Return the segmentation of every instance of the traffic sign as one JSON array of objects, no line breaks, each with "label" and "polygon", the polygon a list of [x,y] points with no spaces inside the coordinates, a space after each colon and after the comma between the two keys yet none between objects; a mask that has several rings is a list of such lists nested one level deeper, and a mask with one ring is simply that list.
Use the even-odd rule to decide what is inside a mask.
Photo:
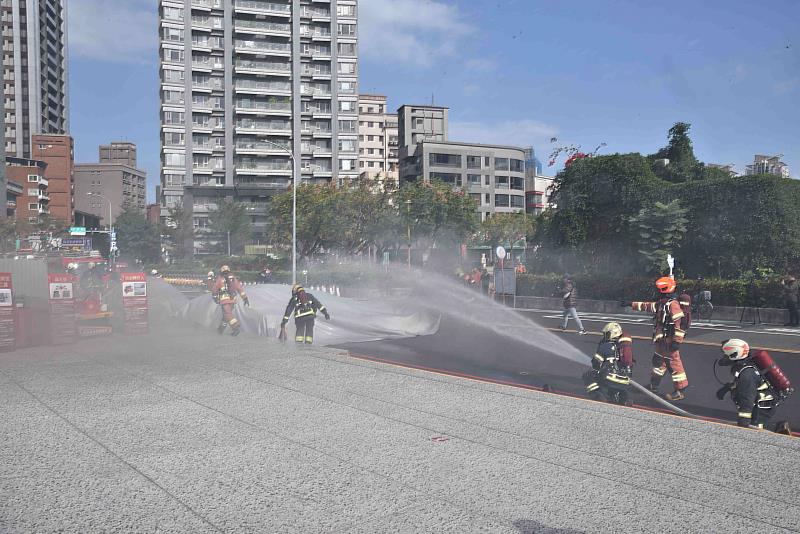
[{"label": "traffic sign", "polygon": [[70,230],[70,235],[75,236],[85,236],[86,234],[86,228],[84,227],[71,227]]},{"label": "traffic sign", "polygon": [[498,258],[501,260],[505,259],[506,255],[506,251],[504,247],[502,246],[498,246],[495,251]]}]

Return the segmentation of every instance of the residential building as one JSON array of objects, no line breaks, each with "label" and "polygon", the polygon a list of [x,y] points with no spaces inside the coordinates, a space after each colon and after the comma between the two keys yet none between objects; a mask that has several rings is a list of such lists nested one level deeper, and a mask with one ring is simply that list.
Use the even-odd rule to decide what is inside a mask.
[{"label": "residential building", "polygon": [[719,169],[727,173],[729,176],[734,177],[738,175],[738,173],[735,168],[734,164],[722,164],[706,163],[705,166],[709,168]]},{"label": "residential building", "polygon": [[41,134],[32,136],[32,159],[40,160],[46,163],[44,177],[48,183],[47,189],[49,197],[49,216],[53,219],[57,219],[70,226],[73,224],[74,198],[74,143],[72,137],[68,135],[49,135]]},{"label": "residential building", "polygon": [[48,181],[45,177],[45,172],[47,165],[45,161],[11,157],[7,157],[6,162],[6,172],[9,183],[16,183],[22,185],[22,190],[15,200],[14,215],[19,221],[26,221],[31,224],[39,223],[43,215],[49,215],[49,206],[50,198],[48,194]]},{"label": "residential building", "polygon": [[[159,0],[162,156],[160,198],[162,222],[166,220],[170,208],[182,202],[191,212],[195,227],[203,228],[220,198],[230,198],[250,205],[254,232],[263,230],[269,197],[290,187],[294,178],[307,183],[342,182],[358,178],[358,108],[357,0]],[[190,187],[192,203],[189,207],[182,197]],[[194,242],[194,251],[203,253],[202,238]],[[292,155],[301,177],[294,177]]]},{"label": "residential building", "polygon": [[552,187],[554,178],[540,175],[535,175],[526,179],[526,213],[536,215],[540,214],[545,210],[552,207],[550,202],[550,198],[552,193]]},{"label": "residential building", "polygon": [[375,182],[379,182],[386,186],[395,187],[399,186],[398,151],[398,119],[397,114],[387,113],[387,98],[382,95],[361,94],[359,98],[359,163],[360,179]]},{"label": "residential building", "polygon": [[7,155],[22,158],[34,158],[32,146],[32,136],[38,134],[64,134],[68,132],[67,18],[67,0],[0,0],[0,17],[2,32],[5,131],[5,147]]},{"label": "residential building", "polygon": [[769,155],[755,155],[753,164],[746,166],[745,175],[771,174],[786,178],[790,178],[790,171],[788,167],[784,162],[780,161],[781,155],[767,156]]},{"label": "residential building", "polygon": [[12,180],[7,180],[6,183],[6,217],[11,218],[16,218],[17,203],[20,196],[22,196],[24,189],[20,183]]},{"label": "residential building", "polygon": [[99,147],[99,163],[81,163],[75,165],[75,209],[84,213],[98,216],[105,225],[112,225],[122,211],[129,208],[135,209],[145,215],[146,205],[146,172],[137,168],[136,147],[133,143],[115,143]]},{"label": "residential building", "polygon": [[86,213],[76,209],[74,212],[74,226],[86,228],[88,230],[101,230],[101,218],[98,216],[90,213]]},{"label": "residential building", "polygon": [[[7,217],[9,214],[10,207],[8,204],[9,201],[7,193],[7,179],[5,170],[6,162],[5,143],[4,140],[0,144],[0,206],[6,205],[6,209],[0,209],[0,219]],[[4,115],[0,115],[0,131],[5,132],[5,128]]]},{"label": "residential building", "polygon": [[161,223],[160,213],[161,211],[161,206],[157,202],[152,204],[147,204],[146,209],[146,218],[151,224],[158,225]]},{"label": "residential building", "polygon": [[400,182],[415,181],[421,179],[425,181],[437,180],[464,189],[476,203],[477,209],[483,220],[495,213],[519,213],[525,210],[526,175],[525,162],[526,154],[523,148],[508,146],[455,142],[448,140],[448,108],[429,106],[402,106],[398,111],[399,134]]}]

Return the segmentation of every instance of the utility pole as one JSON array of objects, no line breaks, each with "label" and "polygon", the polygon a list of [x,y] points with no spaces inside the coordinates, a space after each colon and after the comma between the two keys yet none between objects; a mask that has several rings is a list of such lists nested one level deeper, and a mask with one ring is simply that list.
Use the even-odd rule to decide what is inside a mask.
[{"label": "utility pole", "polygon": [[407,207],[407,213],[408,217],[407,222],[407,241],[408,245],[407,254],[407,264],[409,271],[411,268],[411,241],[410,214],[410,210],[412,202],[409,198],[405,203]]}]

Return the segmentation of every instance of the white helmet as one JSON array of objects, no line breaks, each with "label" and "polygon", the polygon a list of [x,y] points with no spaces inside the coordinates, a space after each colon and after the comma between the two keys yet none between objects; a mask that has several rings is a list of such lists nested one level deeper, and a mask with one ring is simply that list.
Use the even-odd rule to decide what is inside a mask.
[{"label": "white helmet", "polygon": [[615,341],[621,337],[623,332],[622,328],[619,323],[614,322],[610,322],[605,325],[602,330],[605,339],[612,341]]},{"label": "white helmet", "polygon": [[207,275],[208,278],[213,278],[215,275],[213,270],[211,271],[209,271]]},{"label": "white helmet", "polygon": [[152,269],[150,274],[154,276],[158,274],[158,270],[156,269]]},{"label": "white helmet", "polygon": [[727,339],[722,345],[722,351],[727,358],[732,361],[738,361],[746,359],[749,355],[750,348],[748,343],[742,339]]}]

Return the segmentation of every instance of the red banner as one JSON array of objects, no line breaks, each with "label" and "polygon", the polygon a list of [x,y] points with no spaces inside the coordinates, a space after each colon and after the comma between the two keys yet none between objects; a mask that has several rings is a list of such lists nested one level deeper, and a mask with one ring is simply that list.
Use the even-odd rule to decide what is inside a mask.
[{"label": "red banner", "polygon": [[16,338],[15,309],[15,304],[13,298],[13,294],[12,277],[11,273],[0,273],[0,351],[11,351],[15,349]]},{"label": "red banner", "polygon": [[125,332],[131,334],[142,334],[148,332],[148,311],[146,275],[143,273],[120,273],[120,279],[122,286],[122,290]]},{"label": "red banner", "polygon": [[66,344],[74,342],[77,334],[75,299],[76,277],[70,274],[50,273],[48,277],[48,289],[50,308],[50,333],[51,343],[57,345]]}]

